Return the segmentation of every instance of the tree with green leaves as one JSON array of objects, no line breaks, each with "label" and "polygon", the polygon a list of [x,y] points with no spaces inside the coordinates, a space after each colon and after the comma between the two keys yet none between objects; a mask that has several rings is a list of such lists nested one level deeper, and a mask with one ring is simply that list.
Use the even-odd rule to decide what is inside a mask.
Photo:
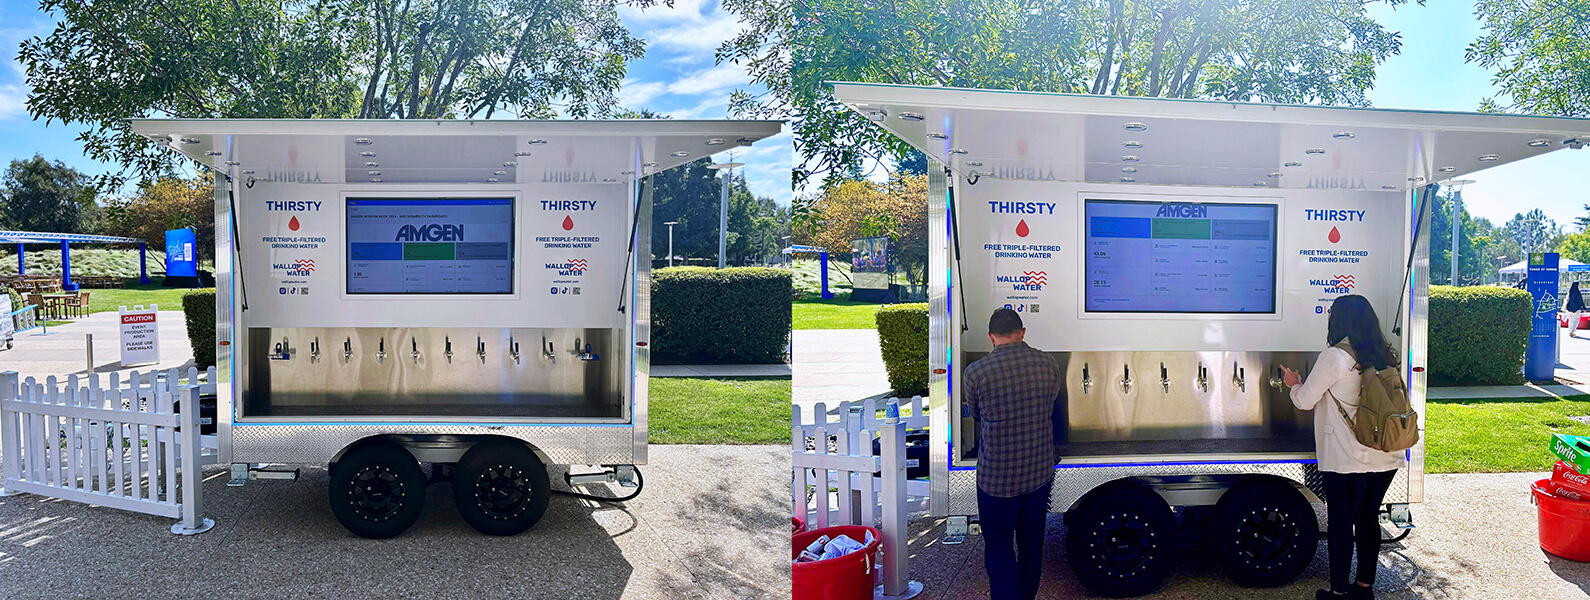
[{"label": "tree with green leaves", "polygon": [[1538,207],[1526,213],[1518,213],[1504,225],[1505,232],[1516,241],[1522,253],[1548,252],[1555,249],[1558,241],[1563,234],[1562,229]]},{"label": "tree with green leaves", "polygon": [[[797,184],[865,162],[885,165],[905,159],[910,149],[905,144],[838,103],[824,82],[833,80],[1034,91],[1366,106],[1365,92],[1372,86],[1375,66],[1400,49],[1400,38],[1366,16],[1365,2],[1307,0],[799,0],[791,26],[792,76],[785,101],[792,111],[799,159],[794,175]],[[1382,0],[1395,6],[1405,0]]]},{"label": "tree with green leaves", "polygon": [[96,201],[97,190],[89,177],[59,161],[50,162],[38,154],[30,159],[13,159],[0,182],[0,229],[62,233],[96,234],[100,211]]},{"label": "tree with green leaves", "polygon": [[[41,0],[40,8],[58,23],[51,33],[23,41],[18,57],[32,91],[26,105],[34,118],[88,126],[80,137],[90,158],[122,164],[122,172],[106,178],[117,185],[131,172],[146,179],[170,172],[176,157],[132,133],[125,119],[149,117],[197,118],[489,118],[501,112],[525,118],[604,116],[612,112],[627,61],[643,55],[643,42],[631,36],[618,19],[614,0]],[[656,0],[628,0],[630,5],[649,6]]]},{"label": "tree with green leaves", "polygon": [[1494,72],[1493,82],[1499,87],[1498,97],[1483,100],[1481,110],[1569,116],[1590,116],[1590,0],[1480,0],[1476,5],[1476,14],[1483,24],[1483,34],[1467,48],[1466,59]]},{"label": "tree with green leaves", "polygon": [[1459,280],[1455,283],[1450,282],[1451,274],[1452,211],[1453,199],[1449,191],[1444,190],[1435,198],[1429,223],[1431,233],[1430,244],[1430,276],[1432,284],[1445,285],[1477,285],[1495,280],[1498,267],[1505,266],[1496,264],[1497,249],[1492,247],[1498,243],[1494,228],[1488,220],[1473,217],[1465,210],[1459,213],[1460,224],[1459,239]]},{"label": "tree with green leaves", "polygon": [[[706,258],[716,263],[719,235],[721,191],[723,172],[708,168],[713,160],[705,157],[652,176],[653,191],[652,242],[653,255],[664,261],[668,254],[669,227],[665,224],[673,221],[673,250],[675,255],[686,258]],[[730,183],[728,236],[726,240],[728,264],[745,264],[779,253],[783,236],[789,233],[789,212],[769,198],[758,197],[751,193],[743,176],[734,176]]]}]

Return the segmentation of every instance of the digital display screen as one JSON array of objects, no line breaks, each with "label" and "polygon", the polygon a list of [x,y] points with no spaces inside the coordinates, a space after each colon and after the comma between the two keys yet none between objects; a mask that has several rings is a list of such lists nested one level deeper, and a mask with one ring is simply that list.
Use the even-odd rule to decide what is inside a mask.
[{"label": "digital display screen", "polygon": [[1277,204],[1204,203],[1089,200],[1085,201],[1086,243],[1086,312],[1124,313],[1276,313]]},{"label": "digital display screen", "polygon": [[514,207],[512,198],[435,199],[389,198],[349,198],[346,202],[347,264],[347,294],[509,294],[513,293]]}]

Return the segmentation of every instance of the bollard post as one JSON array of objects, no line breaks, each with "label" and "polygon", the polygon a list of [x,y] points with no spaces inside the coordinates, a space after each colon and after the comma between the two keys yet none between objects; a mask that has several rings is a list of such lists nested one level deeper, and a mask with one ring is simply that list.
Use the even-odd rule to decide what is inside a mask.
[{"label": "bollard post", "polygon": [[921,583],[908,580],[908,525],[906,507],[906,443],[905,425],[900,419],[898,398],[889,398],[884,422],[880,429],[880,445],[882,501],[882,557],[880,564],[882,571],[882,585],[874,596],[879,599],[909,599],[919,594],[923,589]]},{"label": "bollard post", "polygon": [[[213,520],[202,517],[202,446],[200,430],[200,388],[196,385],[181,386],[179,394],[182,400],[180,419],[182,431],[175,433],[173,441],[180,445],[180,464],[167,466],[179,468],[181,492],[181,520],[171,528],[172,533],[180,535],[194,535],[210,530],[214,525]],[[170,377],[175,377],[174,369]]]},{"label": "bollard post", "polygon": [[85,334],[86,340],[86,354],[87,366],[85,374],[94,374],[93,345],[93,337],[91,333]]}]

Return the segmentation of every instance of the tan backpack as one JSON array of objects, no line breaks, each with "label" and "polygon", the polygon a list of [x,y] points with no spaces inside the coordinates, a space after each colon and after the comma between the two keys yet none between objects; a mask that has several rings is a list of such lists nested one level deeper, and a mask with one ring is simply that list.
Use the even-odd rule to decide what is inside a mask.
[{"label": "tan backpack", "polygon": [[[1330,394],[1344,420],[1349,423],[1357,441],[1366,447],[1385,452],[1398,452],[1412,447],[1419,442],[1419,416],[1412,408],[1398,364],[1392,363],[1385,369],[1364,368],[1361,376],[1359,402],[1355,416],[1349,417],[1343,403]],[[1356,354],[1347,341],[1343,340],[1335,346],[1346,351],[1357,364]]]}]

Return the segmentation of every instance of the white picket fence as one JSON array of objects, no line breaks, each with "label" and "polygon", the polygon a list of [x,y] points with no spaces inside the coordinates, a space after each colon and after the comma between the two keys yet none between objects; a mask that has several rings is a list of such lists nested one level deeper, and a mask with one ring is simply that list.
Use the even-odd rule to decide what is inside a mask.
[{"label": "white picket fence", "polygon": [[29,493],[177,519],[172,532],[185,535],[206,532],[214,522],[202,517],[202,464],[215,461],[215,436],[201,435],[200,396],[215,393],[216,372],[212,366],[202,382],[196,369],[190,369],[183,385],[178,370],[133,374],[124,380],[114,373],[103,388],[98,375],[68,377],[62,386],[54,376],[41,383],[30,377],[19,383],[16,372],[0,373],[0,457],[3,461],[0,486],[5,494]]},{"label": "white picket fence", "polygon": [[[792,432],[792,501],[795,515],[813,529],[842,524],[880,526],[882,545],[880,598],[910,598],[922,590],[921,584],[907,579],[907,520],[909,513],[927,510],[928,481],[907,479],[906,430],[928,427],[924,400],[918,396],[907,401],[891,398],[880,406],[877,401],[844,402],[830,415],[824,402],[815,405],[808,423],[800,406],[794,406]],[[874,435],[881,442],[878,456],[873,454]],[[902,410],[909,410],[911,416],[901,417]]]}]

